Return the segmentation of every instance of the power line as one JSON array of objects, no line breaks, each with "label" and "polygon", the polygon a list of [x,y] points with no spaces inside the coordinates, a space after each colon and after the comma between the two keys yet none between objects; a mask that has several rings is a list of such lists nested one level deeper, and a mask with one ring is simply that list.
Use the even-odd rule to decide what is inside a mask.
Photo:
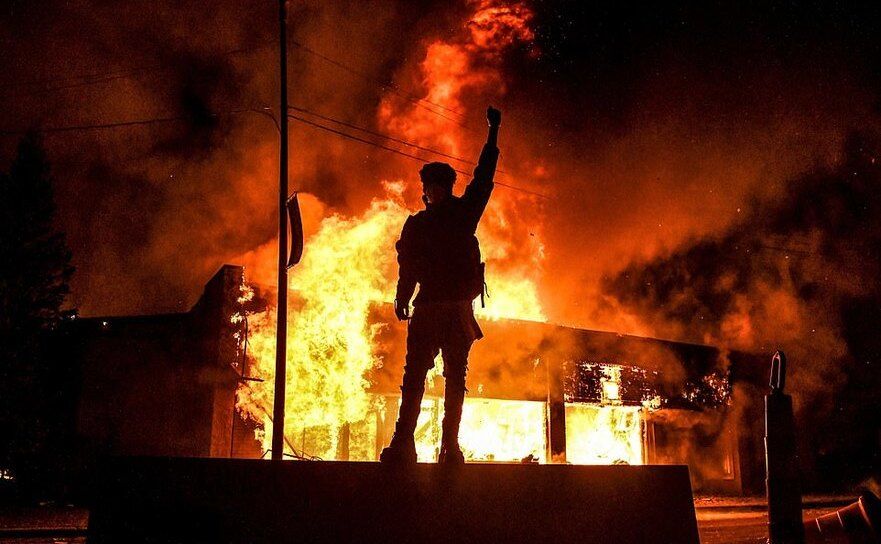
[{"label": "power line", "polygon": [[[140,74],[149,74],[171,70],[175,67],[161,64],[151,64],[146,66],[134,67],[119,71],[114,71],[86,74],[56,78],[47,78],[22,82],[16,82],[0,85],[0,90],[10,89],[18,87],[29,87],[74,81],[74,83],[7,95],[7,97],[14,97],[24,95],[30,96],[93,85],[123,79],[131,78]],[[262,49],[270,46],[275,42],[263,42],[257,44],[224,51],[218,54],[223,57]]]},{"label": "power line", "polygon": [[378,84],[384,88],[400,92],[402,97],[419,102],[423,102],[431,105],[443,110],[461,117],[465,117],[465,114],[456,110],[424,98],[420,98],[413,94],[406,91],[392,81],[385,82],[344,64],[337,60],[331,58],[299,42],[291,40],[292,44],[315,56],[344,70],[365,80],[373,82]]},{"label": "power line", "polygon": [[[152,125],[176,122],[188,120],[189,116],[171,116],[166,117],[94,124],[85,124],[55,127],[48,127],[30,130],[25,129],[7,130],[0,130],[0,136],[24,135],[30,132],[35,132],[43,134],[50,134],[89,130],[99,130]],[[355,141],[383,149],[390,152],[425,163],[431,162],[422,157],[332,128],[289,113],[288,117],[305,124],[340,136]],[[497,185],[545,199],[551,198],[538,192],[496,181]],[[253,109],[243,108],[212,115],[233,115],[248,112],[257,112]],[[455,169],[457,173],[467,176],[472,176],[471,172]],[[463,162],[468,162],[455,156],[450,157]],[[407,142],[407,145],[418,147],[414,144]]]},{"label": "power line", "polygon": [[54,81],[48,80],[44,83],[26,83],[19,85],[10,85],[5,88],[13,88],[17,86],[28,86],[33,87],[39,85],[49,85],[53,83],[63,83],[69,81],[73,81],[74,83],[52,87],[47,87],[22,93],[14,93],[12,96],[44,94],[50,92],[94,85],[119,79],[126,79],[142,73],[150,73],[159,72],[171,69],[171,66],[149,65],[148,66],[138,67],[116,72],[108,72],[101,74],[96,74],[81,76],[75,76],[68,78],[61,78]]},{"label": "power line", "polygon": [[48,134],[84,130],[95,130],[158,124],[185,120],[190,117],[185,116],[174,116],[176,117],[157,118],[107,123],[84,125],[78,125],[55,127],[49,127],[37,129],[28,129],[0,130],[0,135],[23,135],[32,132]]},{"label": "power line", "polygon": [[[109,77],[121,77],[129,74],[147,71],[153,71],[169,69],[169,66],[157,63],[138,67],[138,66],[119,71],[112,71],[83,74],[53,78],[45,78],[21,82],[11,82],[0,85],[0,89],[24,86],[32,86],[71,81],[80,79],[100,81],[104,78]],[[249,46],[245,46],[220,52],[217,56],[226,56],[263,49],[277,43],[274,41],[267,41],[263,42],[259,42]]]},{"label": "power line", "polygon": [[[423,163],[427,163],[431,161],[415,155],[375,142],[350,134],[329,127],[289,113],[288,117],[318,129],[327,131],[355,141],[380,148],[396,154],[416,160]],[[496,181],[495,184],[513,190],[521,192],[545,199],[551,198],[541,193]],[[473,173],[453,168],[455,172],[468,176]]]},{"label": "power line", "polygon": [[[428,107],[425,104],[435,107],[465,119],[466,115],[462,112],[424,98],[419,97],[391,81],[384,81],[365,73],[342,62],[319,52],[300,42],[291,39],[290,43],[319,58],[367,82],[379,85],[380,89],[390,92],[414,104],[459,126],[472,133],[477,133],[473,128]],[[517,120],[522,120],[519,116],[508,113],[507,117]]]},{"label": "power line", "polygon": [[[171,70],[173,67],[160,64],[153,64],[119,71],[100,72],[55,78],[45,78],[22,82],[13,82],[0,85],[0,90],[12,89],[18,87],[31,87],[56,83],[74,82],[67,84],[5,95],[10,99],[19,96],[36,96],[44,94],[89,86]],[[463,118],[464,114],[456,110],[408,92],[393,82],[380,80],[319,52],[300,42],[291,40],[291,43],[312,55],[366,81],[378,84],[380,88],[463,128],[471,132],[475,132],[471,127],[433,108],[437,108]],[[225,56],[262,49],[278,42],[268,41],[250,46],[242,47],[222,52],[219,56]]]},{"label": "power line", "polygon": [[391,82],[384,82],[340,62],[310,48],[302,43],[292,40],[291,43],[305,51],[341,69],[366,81],[377,84],[383,89],[414,104],[469,131],[474,132],[472,128],[458,120],[448,116],[426,105],[426,103],[464,118],[464,114],[460,112],[407,92]]},{"label": "power line", "polygon": [[[477,165],[476,161],[466,159],[430,148],[426,147],[401,139],[392,136],[343,121],[311,111],[305,108],[289,105],[289,109],[308,114],[323,120],[330,122],[368,134],[401,144],[416,149],[470,165]],[[496,170],[496,173],[507,174],[504,170]]]},{"label": "power line", "polygon": [[[75,83],[7,95],[7,99],[19,96],[34,96],[59,91],[105,83],[122,79],[128,79],[143,74],[151,74],[173,69],[173,67],[159,64],[154,64],[120,71],[100,72],[55,78],[44,78],[21,82],[0,83],[0,91],[21,87],[29,87],[74,81]],[[368,82],[378,84],[380,88],[404,99],[423,109],[455,124],[470,132],[475,132],[471,127],[429,107],[426,104],[464,118],[466,114],[406,91],[392,81],[382,81],[315,50],[301,42],[291,40],[292,45]],[[218,56],[226,56],[263,49],[277,43],[275,39],[247,46],[221,52]],[[474,161],[467,161],[428,149],[422,150],[471,164]],[[386,135],[373,134],[377,136],[395,141]],[[398,142],[416,148],[420,147],[406,142]],[[369,132],[364,129],[355,126],[349,128]],[[341,123],[331,119],[325,119],[332,122]],[[311,112],[303,112],[317,115]]]},{"label": "power line", "polygon": [[[119,71],[99,72],[55,78],[45,78],[22,82],[13,82],[0,85],[0,91],[20,87],[32,87],[57,83],[73,83],[5,95],[10,99],[19,96],[35,96],[60,91],[84,87],[171,70],[173,67],[160,64],[153,64]],[[464,118],[463,113],[407,92],[392,82],[384,82],[323,54],[300,42],[292,41],[292,44],[321,59],[364,80],[378,84],[380,88],[400,97],[467,130],[472,131],[467,125],[432,108],[425,105],[425,103]],[[268,41],[250,46],[242,47],[222,52],[219,56],[225,56],[262,49],[277,43],[276,41]]]},{"label": "power line", "polygon": [[323,120],[327,121],[378,137],[417,149],[468,164],[476,165],[475,161],[460,158],[446,153],[422,146],[362,127],[326,116],[300,107],[289,105],[290,109],[311,115]]},{"label": "power line", "polygon": [[[191,120],[190,116],[182,115],[177,116],[162,117],[105,123],[85,124],[27,129],[10,129],[0,130],[0,135],[12,136],[13,135],[23,135],[33,132],[43,134],[50,134],[77,131],[110,129],[137,126],[142,126],[175,122],[180,121]],[[212,113],[210,117],[217,117],[223,115],[233,115],[249,111],[254,111],[260,113],[255,110],[245,108],[241,109],[236,109],[218,113]]]}]

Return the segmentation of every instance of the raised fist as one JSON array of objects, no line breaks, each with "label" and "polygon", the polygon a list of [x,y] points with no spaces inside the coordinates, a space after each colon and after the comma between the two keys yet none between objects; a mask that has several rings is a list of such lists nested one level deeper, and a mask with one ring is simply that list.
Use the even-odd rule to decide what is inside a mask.
[{"label": "raised fist", "polygon": [[496,127],[500,126],[501,120],[501,112],[491,106],[487,108],[487,112],[486,114],[488,123],[492,127]]}]

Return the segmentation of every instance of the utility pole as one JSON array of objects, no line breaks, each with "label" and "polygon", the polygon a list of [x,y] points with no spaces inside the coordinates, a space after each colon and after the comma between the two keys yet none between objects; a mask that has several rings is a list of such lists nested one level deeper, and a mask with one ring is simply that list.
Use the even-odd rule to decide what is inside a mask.
[{"label": "utility pole", "polygon": [[288,194],[288,108],[287,93],[286,0],[279,0],[280,88],[280,106],[278,118],[280,125],[279,205],[278,211],[279,217],[278,279],[277,308],[277,333],[271,456],[271,460],[282,460],[284,443],[285,394],[286,378],[287,301],[288,278],[287,269],[288,240],[286,207]]}]

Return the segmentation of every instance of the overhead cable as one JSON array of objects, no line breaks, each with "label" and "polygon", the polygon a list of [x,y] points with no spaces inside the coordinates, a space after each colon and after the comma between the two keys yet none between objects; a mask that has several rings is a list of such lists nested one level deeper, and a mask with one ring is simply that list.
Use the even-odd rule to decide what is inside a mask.
[{"label": "overhead cable", "polygon": [[[335,129],[289,113],[288,117],[304,124],[362,143],[383,149],[387,151],[425,163],[431,162],[431,161],[413,154],[350,134]],[[541,193],[526,189],[501,182],[495,181],[497,185],[545,199],[551,198]],[[454,172],[469,176],[473,173],[453,168]]]}]

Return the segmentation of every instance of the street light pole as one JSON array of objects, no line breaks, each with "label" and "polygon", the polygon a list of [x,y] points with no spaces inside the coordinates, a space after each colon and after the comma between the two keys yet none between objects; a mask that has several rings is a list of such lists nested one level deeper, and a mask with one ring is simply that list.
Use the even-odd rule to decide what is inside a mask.
[{"label": "street light pole", "polygon": [[272,460],[283,460],[283,449],[285,405],[287,320],[287,261],[288,247],[287,218],[286,209],[288,193],[288,123],[286,25],[286,0],[279,0],[280,86],[280,106],[278,118],[280,125],[279,205],[278,291],[277,296],[277,334],[271,456]]}]

